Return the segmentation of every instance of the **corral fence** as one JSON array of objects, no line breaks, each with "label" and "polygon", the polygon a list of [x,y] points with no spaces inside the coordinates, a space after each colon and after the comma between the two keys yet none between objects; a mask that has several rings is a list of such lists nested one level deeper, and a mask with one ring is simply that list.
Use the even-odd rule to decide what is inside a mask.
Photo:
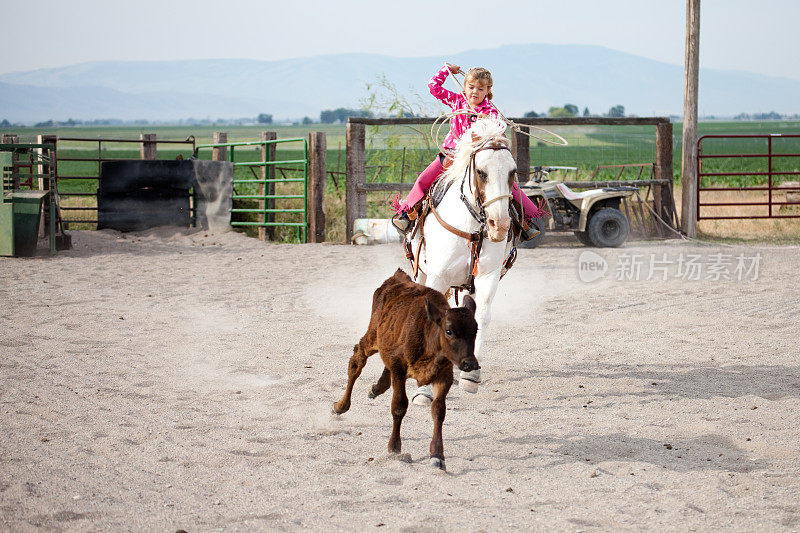
[{"label": "corral fence", "polygon": [[[324,133],[312,132],[308,138],[277,139],[276,132],[262,132],[260,141],[228,143],[226,132],[215,132],[211,144],[197,145],[193,135],[181,140],[159,140],[155,134],[141,134],[139,139],[62,137],[51,135],[39,135],[39,142],[51,143],[56,146],[54,157],[56,189],[60,198],[60,208],[65,229],[95,229],[98,221],[97,202],[101,166],[103,162],[128,160],[187,159],[199,155],[200,149],[210,149],[212,160],[233,161],[235,167],[246,167],[252,176],[234,180],[239,192],[234,192],[233,217],[242,219],[232,221],[234,226],[257,226],[259,239],[274,238],[273,228],[281,226],[296,228],[299,242],[323,242],[325,237],[324,197],[326,149]],[[282,143],[302,143],[302,158],[279,161],[276,155],[276,146]],[[260,149],[260,159],[256,161],[242,161],[247,158],[241,152],[253,152],[253,148]],[[296,185],[300,192],[276,192],[275,185]],[[299,220],[276,220],[280,215],[297,216]],[[296,206],[281,206],[280,202],[296,202]],[[236,153],[236,146],[247,148]]]},{"label": "corral fence", "polygon": [[[630,211],[633,218],[641,221],[640,228],[650,236],[672,236],[678,224],[673,192],[673,126],[669,119],[660,117],[639,118],[575,117],[571,118],[514,118],[514,122],[529,130],[528,126],[563,127],[569,130],[610,129],[617,131],[605,139],[597,140],[583,151],[592,151],[591,168],[574,176],[581,179],[562,180],[570,188],[581,189],[627,185],[644,188],[643,202]],[[358,118],[352,117],[347,121],[346,133],[346,240],[352,242],[354,220],[368,217],[367,198],[368,193],[405,192],[411,190],[414,179],[404,182],[408,160],[412,158],[403,147],[401,154],[401,169],[393,173],[402,181],[387,183],[383,165],[368,165],[367,126],[375,128],[405,126],[422,131],[420,127],[430,128],[435,118]],[[515,132],[512,137],[512,151],[520,173],[520,182],[527,181],[524,176],[535,173],[530,161],[534,155],[538,166],[574,163],[569,160],[543,160],[557,157],[575,157],[576,152],[555,148],[550,150],[539,141],[532,148],[531,140],[527,135]],[[615,150],[628,150],[627,145],[615,137],[624,135],[618,130],[635,130],[638,137],[637,149],[627,157],[639,161],[613,165]],[[436,150],[430,148],[417,151],[422,153],[419,166],[426,156],[428,163]],[[372,182],[367,180],[368,170],[372,178]],[[420,168],[410,173],[412,178]]]},{"label": "corral fence", "polygon": [[697,220],[733,219],[800,218],[800,182],[788,178],[800,176],[800,134],[716,134],[702,136],[698,139],[697,162],[698,173],[697,188]]},{"label": "corral fence", "polygon": [[[307,203],[308,191],[307,183],[308,173],[308,140],[304,138],[277,139],[273,132],[264,132],[260,141],[222,142],[218,133],[215,143],[196,146],[194,152],[196,158],[202,149],[211,149],[213,160],[229,160],[235,168],[246,167],[251,174],[243,178],[234,176],[232,198],[234,205],[232,209],[231,226],[257,227],[261,241],[274,236],[273,228],[282,226],[296,229],[298,242],[306,242],[308,219]],[[276,160],[276,146],[283,143],[302,144],[302,157],[297,159]],[[237,147],[242,148],[248,147],[257,149],[262,156],[258,161],[237,161],[235,153]],[[276,189],[298,183],[300,191]],[[300,215],[286,220],[277,220],[277,214]],[[250,220],[248,216],[240,217],[236,214],[256,214],[259,220]],[[277,205],[276,201],[289,201],[282,205]],[[276,177],[278,171],[281,177]]]},{"label": "corral fence", "polygon": [[[157,160],[158,145],[171,146],[184,146],[187,159],[194,152],[195,140],[192,135],[183,140],[158,140],[156,134],[141,134],[139,139],[91,138],[47,136],[41,138],[56,145],[57,158],[56,169],[56,189],[61,200],[62,221],[68,230],[71,224],[86,224],[95,229],[98,222],[97,199],[102,162],[133,160]],[[88,181],[93,192],[79,191],[64,191],[58,189],[74,189],[64,185],[75,181]],[[129,152],[135,152],[138,145],[138,157],[125,155]],[[175,153],[171,150],[170,154],[174,159]],[[91,154],[94,150],[96,144],[96,155]],[[80,155],[65,155],[67,153]]]}]

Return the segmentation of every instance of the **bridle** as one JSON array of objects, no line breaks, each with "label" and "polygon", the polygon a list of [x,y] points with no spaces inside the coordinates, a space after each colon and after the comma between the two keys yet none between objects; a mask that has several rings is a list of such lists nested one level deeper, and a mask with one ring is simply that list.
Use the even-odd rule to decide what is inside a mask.
[{"label": "bridle", "polygon": [[[487,218],[485,211],[486,206],[506,198],[512,198],[512,194],[503,194],[486,200],[484,191],[478,185],[478,174],[475,159],[477,153],[486,150],[510,150],[505,139],[494,137],[484,141],[471,152],[469,164],[465,167],[465,173],[461,181],[460,199],[474,220],[480,224],[480,229],[472,234],[459,230],[442,220],[435,208],[431,205],[431,210],[439,223],[447,230],[471,242],[482,238],[486,229]],[[464,185],[469,175],[469,182],[470,191],[474,196],[478,209],[476,210],[465,194]]]},{"label": "bridle", "polygon": [[[479,222],[485,222],[486,218],[484,208],[492,203],[507,198],[512,198],[512,194],[505,194],[486,200],[484,192],[479,189],[477,180],[478,174],[475,159],[478,152],[485,150],[506,150],[510,151],[506,141],[496,137],[485,140],[471,153],[470,162],[467,169],[471,170],[472,178],[470,181],[470,188],[474,183],[476,201],[480,207],[480,217]],[[462,193],[461,198],[464,203],[469,204],[463,193],[463,185],[464,179],[462,179]],[[468,206],[470,212],[475,218],[474,211],[471,205]]]}]

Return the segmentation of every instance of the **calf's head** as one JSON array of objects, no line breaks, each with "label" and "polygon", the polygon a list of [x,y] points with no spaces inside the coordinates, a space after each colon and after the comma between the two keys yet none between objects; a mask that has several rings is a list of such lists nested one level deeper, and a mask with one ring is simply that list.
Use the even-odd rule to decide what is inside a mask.
[{"label": "calf's head", "polygon": [[449,360],[461,370],[467,372],[479,369],[480,367],[474,353],[475,341],[478,326],[474,317],[476,306],[474,299],[468,295],[464,297],[464,307],[450,308],[444,312],[428,300],[426,300],[428,318],[438,326],[435,331],[438,335],[442,352]]}]

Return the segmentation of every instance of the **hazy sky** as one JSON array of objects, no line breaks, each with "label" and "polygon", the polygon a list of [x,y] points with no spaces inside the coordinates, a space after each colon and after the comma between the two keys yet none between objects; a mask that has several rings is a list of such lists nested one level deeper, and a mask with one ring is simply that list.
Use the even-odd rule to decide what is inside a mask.
[{"label": "hazy sky", "polygon": [[[143,0],[120,2],[105,0],[40,0],[33,4],[4,0],[0,28],[5,50],[0,59],[0,73],[68,65],[95,60],[158,60],[224,58],[245,58],[271,60],[326,54],[358,52],[405,56],[444,55],[470,49],[482,49],[517,43],[585,44],[599,45],[682,66],[685,37],[685,0],[641,0],[417,1],[221,0]],[[702,0],[700,56],[701,67],[743,70],[800,79],[800,0]]]}]

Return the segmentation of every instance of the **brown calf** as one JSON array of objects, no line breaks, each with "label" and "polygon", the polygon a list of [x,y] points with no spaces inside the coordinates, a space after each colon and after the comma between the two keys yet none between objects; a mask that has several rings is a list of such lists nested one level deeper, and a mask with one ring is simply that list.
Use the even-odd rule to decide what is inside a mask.
[{"label": "brown calf", "polygon": [[348,383],[343,396],[332,408],[337,415],[349,411],[353,386],[370,356],[379,351],[386,368],[368,395],[373,398],[385,392],[391,384],[393,391],[391,406],[394,427],[387,447],[391,453],[401,453],[400,426],[408,405],[405,387],[407,377],[416,379],[419,385],[431,384],[434,392],[431,413],[434,424],[433,437],[430,446],[431,464],[445,470],[442,436],[442,425],[446,412],[445,398],[453,382],[453,365],[466,372],[480,368],[474,353],[474,348],[477,326],[474,316],[476,305],[469,295],[464,298],[465,307],[451,308],[444,295],[433,289],[415,283],[399,268],[395,274],[384,282],[374,293],[371,317],[367,332],[355,347],[348,368]]}]

